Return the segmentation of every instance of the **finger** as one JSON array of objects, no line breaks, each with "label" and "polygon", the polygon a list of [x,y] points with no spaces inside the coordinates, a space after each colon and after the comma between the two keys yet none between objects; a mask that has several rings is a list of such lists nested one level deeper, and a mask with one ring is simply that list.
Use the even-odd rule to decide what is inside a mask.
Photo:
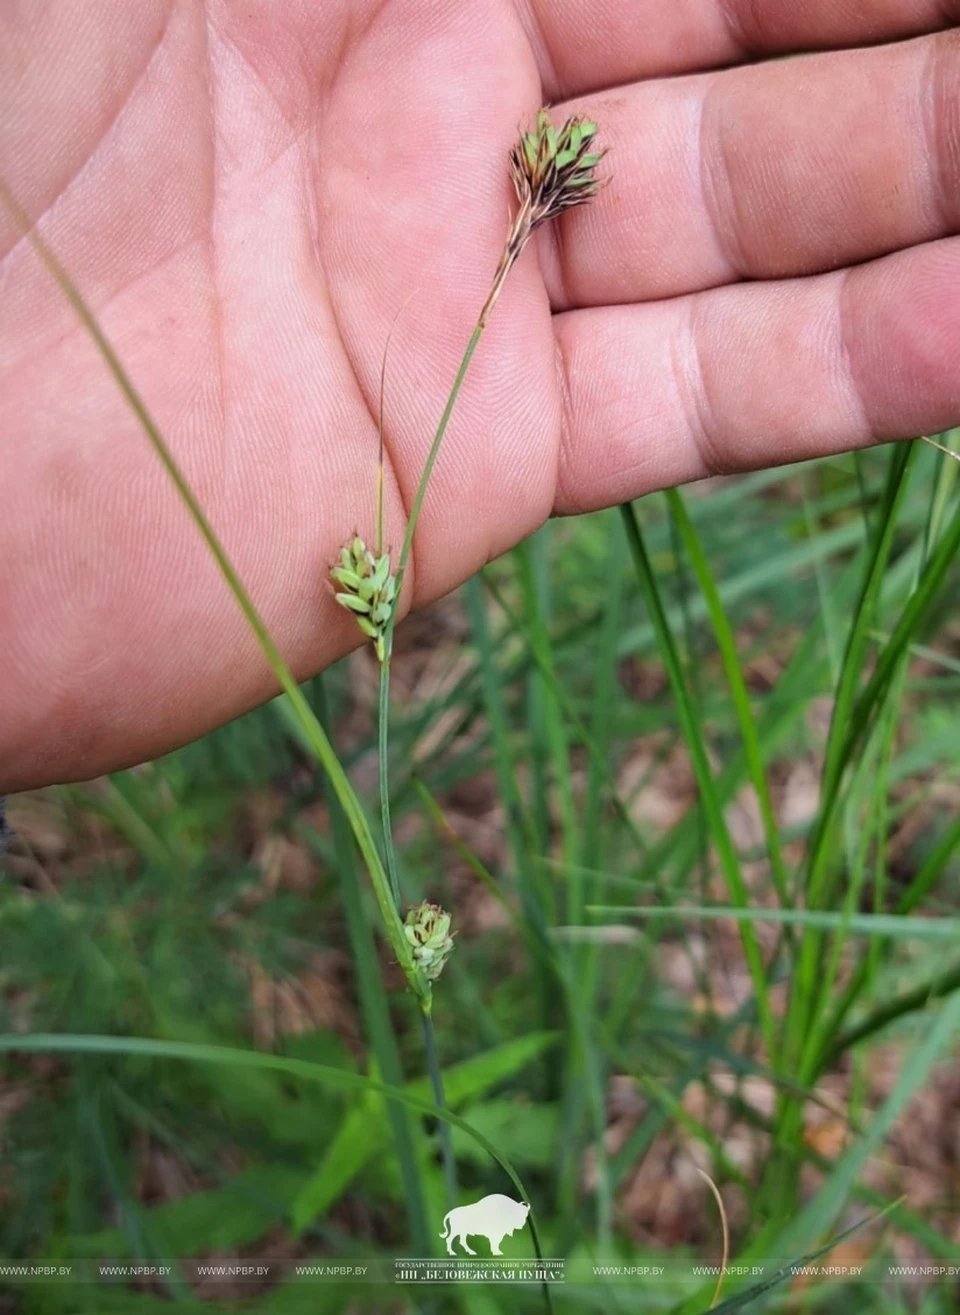
[{"label": "finger", "polygon": [[944,430],[960,420],[960,239],[950,239],[890,256],[857,268],[804,279],[713,290],[660,304],[574,311],[554,319],[565,393],[564,424],[556,512],[578,513],[630,499],[650,491],[707,476],[799,460],[885,440]]},{"label": "finger", "polygon": [[535,53],[548,99],[556,100],[646,78],[710,68],[758,56],[883,42],[947,28],[960,17],[960,6],[952,0],[809,0],[801,5],[792,0],[682,0],[669,4],[654,0],[523,0],[518,11]]},{"label": "finger", "polygon": [[643,84],[588,102],[611,152],[604,164],[611,180],[594,203],[565,217],[554,268],[547,243],[545,270],[555,307],[609,304],[676,295],[743,278],[783,277],[835,268],[957,232],[960,218],[960,31],[887,47],[783,61],[694,78]]}]

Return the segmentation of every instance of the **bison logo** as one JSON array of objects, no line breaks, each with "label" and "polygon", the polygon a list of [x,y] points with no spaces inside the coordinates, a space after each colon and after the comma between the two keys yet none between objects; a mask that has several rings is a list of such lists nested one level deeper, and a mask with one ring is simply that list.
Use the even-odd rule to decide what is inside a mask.
[{"label": "bison logo", "polygon": [[504,1237],[525,1226],[530,1206],[526,1203],[519,1203],[508,1197],[500,1194],[492,1194],[485,1197],[473,1204],[452,1209],[444,1218],[444,1231],[439,1235],[446,1240],[448,1254],[455,1255],[452,1244],[455,1240],[459,1241],[468,1255],[476,1255],[466,1240],[469,1235],[483,1235],[489,1240],[492,1255],[502,1255],[500,1245]]}]

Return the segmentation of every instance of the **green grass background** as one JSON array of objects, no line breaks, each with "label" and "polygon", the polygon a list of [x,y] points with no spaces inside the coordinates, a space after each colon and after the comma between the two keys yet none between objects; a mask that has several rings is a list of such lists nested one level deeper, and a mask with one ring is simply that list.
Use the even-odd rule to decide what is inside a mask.
[{"label": "green grass background", "polygon": [[[549,525],[399,637],[391,741],[391,797],[401,884],[408,897],[437,899],[460,921],[456,951],[435,990],[433,1015],[462,1201],[524,1189],[546,1255],[639,1263],[720,1254],[720,1217],[706,1184],[685,1194],[690,1217],[672,1240],[632,1220],[624,1191],[665,1141],[673,1147],[662,1190],[703,1165],[729,1204],[733,1258],[796,1258],[895,1201],[882,1221],[854,1236],[868,1259],[863,1282],[779,1286],[744,1303],[754,1310],[947,1314],[957,1309],[957,1283],[899,1284],[883,1277],[885,1261],[905,1255],[957,1260],[957,1163],[917,1202],[890,1141],[956,1054],[960,1023],[960,743],[955,712],[960,669],[956,555],[960,525],[957,463],[916,442],[654,496],[622,510]],[[422,1030],[391,953],[351,830],[285,696],[184,750],[108,780],[12,802],[22,824],[0,887],[3,1060],[0,1254],[9,1257],[383,1256],[440,1254],[439,1225],[448,1207]],[[22,1313],[168,1309],[295,1311],[425,1309],[420,1291],[287,1283],[201,1302],[179,1274],[152,1288],[8,1284],[1,1308]],[[303,686],[376,824],[375,666],[364,654]],[[556,1309],[707,1311],[714,1286],[648,1282],[625,1288],[573,1285],[553,1296]],[[544,1309],[541,1289],[489,1288],[431,1293],[432,1310]],[[843,1139],[825,1152],[810,1132],[826,1090]],[[730,1129],[749,1129],[763,1153],[745,1170],[727,1143]],[[873,1077],[880,1056],[896,1073],[878,1097]],[[516,1235],[503,1250],[529,1256],[530,1236]],[[772,1094],[762,1111],[748,1097],[753,1082]],[[619,1099],[635,1112],[613,1139]],[[892,1161],[882,1190],[871,1166]],[[149,1038],[139,1045],[77,1038]]]}]

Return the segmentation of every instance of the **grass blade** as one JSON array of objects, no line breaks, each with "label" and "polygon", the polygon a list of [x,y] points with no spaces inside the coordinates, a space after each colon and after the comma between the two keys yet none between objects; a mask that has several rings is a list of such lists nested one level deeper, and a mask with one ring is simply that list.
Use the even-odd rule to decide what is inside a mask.
[{"label": "grass blade", "polygon": [[[291,1078],[326,1084],[359,1093],[375,1093],[414,1112],[443,1120],[465,1133],[499,1165],[523,1200],[529,1201],[529,1194],[522,1180],[507,1158],[464,1119],[409,1091],[363,1075],[326,1065],[276,1054],[208,1044],[137,1037],[34,1033],[21,1035],[0,1035],[0,1053],[25,1053],[121,1055],[267,1070],[284,1074]],[[528,1217],[537,1257],[543,1258],[532,1207]]]},{"label": "grass blade", "polygon": [[681,494],[675,489],[666,491],[667,502],[703,594],[717,641],[734,704],[749,776],[758,800],[773,880],[781,901],[785,906],[791,902],[787,886],[787,873],[781,850],[778,829],[768,785],[758,734],[732,628],[727,617],[705,553]]},{"label": "grass blade", "polygon": [[[721,805],[697,717],[686,686],[677,649],[662,603],[635,509],[632,504],[623,504],[621,510],[640,587],[658,642],[675,701],[683,735],[687,745],[704,812],[730,894],[738,907],[749,908],[749,898]],[[743,923],[741,938],[754,989],[761,1026],[769,1054],[775,1053],[776,1026],[770,1001],[766,972],[752,925]]]},{"label": "grass blade", "polygon": [[887,1135],[904,1112],[910,1101],[926,1082],[933,1066],[944,1056],[960,1029],[960,992],[955,992],[944,1004],[934,1018],[925,1036],[904,1061],[899,1077],[880,1109],[872,1116],[867,1132],[843,1154],[825,1184],[788,1225],[780,1236],[780,1244],[787,1253],[822,1232],[842,1206],[869,1158],[878,1152]]},{"label": "grass blade", "polygon": [[199,531],[283,690],[287,695],[311,749],[326,772],[349,821],[368,870],[388,938],[412,990],[424,1011],[429,1012],[432,990],[414,960],[401,923],[377,847],[359,801],[323,729],[278,650],[266,626],[144,402],[73,281],[45,241],[30,226],[29,219],[4,185],[0,182],[0,200],[4,201],[87,330]]},{"label": "grass blade", "polygon": [[599,905],[589,907],[588,912],[598,915],[646,919],[673,917],[697,920],[729,920],[741,922],[764,922],[790,926],[796,925],[828,930],[839,930],[852,935],[931,941],[944,940],[955,945],[960,937],[960,918],[924,918],[877,914],[850,914],[840,911],[704,905],[651,905],[626,908]]},{"label": "grass blade", "polygon": [[[324,779],[335,853],[340,896],[346,917],[361,1008],[368,1038],[376,1060],[377,1069],[387,1084],[396,1087],[404,1086],[401,1061],[371,932],[364,914],[351,834],[341,806],[329,782]],[[427,1255],[428,1239],[427,1215],[412,1127],[408,1112],[394,1101],[386,1101],[386,1110],[393,1137],[413,1243],[419,1252]],[[315,685],[321,721],[329,735],[330,723],[325,684],[321,675]]]}]

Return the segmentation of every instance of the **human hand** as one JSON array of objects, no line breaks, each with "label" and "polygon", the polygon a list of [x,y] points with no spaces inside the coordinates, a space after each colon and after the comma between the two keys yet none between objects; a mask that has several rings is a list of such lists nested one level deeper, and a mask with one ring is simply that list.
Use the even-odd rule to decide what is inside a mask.
[{"label": "human hand", "polygon": [[[654,0],[499,0],[261,1],[259,5],[64,0],[0,14],[0,172],[80,286],[165,435],[294,672],[303,679],[359,642],[352,620],[333,602],[326,569],[350,533],[373,537],[377,389],[384,342],[397,309],[417,290],[392,339],[386,397],[387,541],[396,548],[445,397],[498,258],[508,219],[507,151],[543,100],[598,120],[610,183],[594,202],[542,230],[511,276],[466,380],[419,522],[404,607],[438,598],[555,513],[585,511],[718,471],[747,469],[945,427],[960,420],[960,44],[941,0],[879,0],[859,6],[716,0],[665,6]],[[0,790],[83,777],[157,755],[272,695],[273,678],[183,507],[69,306],[7,216],[1,215],[0,424],[7,452],[0,534]],[[821,52],[743,67],[746,56]]]}]

